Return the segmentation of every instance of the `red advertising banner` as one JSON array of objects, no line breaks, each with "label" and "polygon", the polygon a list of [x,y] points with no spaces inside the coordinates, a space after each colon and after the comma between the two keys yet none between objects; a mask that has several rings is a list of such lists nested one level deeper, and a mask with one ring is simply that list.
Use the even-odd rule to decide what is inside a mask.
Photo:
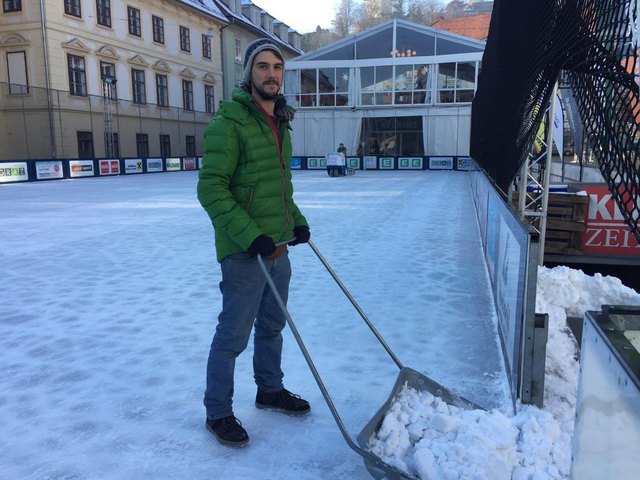
[{"label": "red advertising banner", "polygon": [[580,189],[586,192],[589,196],[589,206],[585,221],[586,231],[583,233],[581,251],[588,254],[611,255],[640,255],[640,248],[629,228],[625,223],[623,218],[606,184],[601,185],[580,185]]},{"label": "red advertising banner", "polygon": [[120,175],[120,164],[118,159],[103,159],[99,161],[99,167],[100,175]]},{"label": "red advertising banner", "polygon": [[194,157],[184,157],[183,160],[183,169],[186,170],[195,170],[196,168],[196,158]]}]

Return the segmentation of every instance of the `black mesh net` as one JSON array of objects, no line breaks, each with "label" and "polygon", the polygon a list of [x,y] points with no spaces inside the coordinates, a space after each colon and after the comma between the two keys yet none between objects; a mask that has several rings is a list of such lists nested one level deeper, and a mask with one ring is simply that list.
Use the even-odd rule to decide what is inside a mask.
[{"label": "black mesh net", "polygon": [[503,191],[507,191],[530,151],[560,72],[564,70],[572,90],[585,131],[585,137],[616,202],[627,223],[639,242],[640,200],[638,194],[638,175],[640,163],[640,114],[638,72],[638,0],[495,0],[493,13],[478,84],[478,90],[472,106],[471,155]]}]

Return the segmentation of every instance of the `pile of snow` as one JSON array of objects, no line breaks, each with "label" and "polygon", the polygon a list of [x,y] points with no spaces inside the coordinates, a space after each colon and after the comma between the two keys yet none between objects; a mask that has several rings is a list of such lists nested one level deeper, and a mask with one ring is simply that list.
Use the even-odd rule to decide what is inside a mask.
[{"label": "pile of snow", "polygon": [[544,409],[529,405],[519,405],[515,416],[510,418],[496,410],[465,409],[450,405],[426,391],[418,391],[406,385],[399,391],[377,432],[370,438],[368,445],[371,451],[385,462],[422,479],[530,480],[561,479],[569,477],[571,465],[571,447],[579,367],[577,345],[566,324],[567,316],[582,316],[586,310],[600,310],[602,304],[640,305],[640,294],[622,284],[619,279],[598,274],[592,277],[579,270],[562,267],[550,269],[539,267],[536,310],[549,314],[549,336],[547,348]]}]

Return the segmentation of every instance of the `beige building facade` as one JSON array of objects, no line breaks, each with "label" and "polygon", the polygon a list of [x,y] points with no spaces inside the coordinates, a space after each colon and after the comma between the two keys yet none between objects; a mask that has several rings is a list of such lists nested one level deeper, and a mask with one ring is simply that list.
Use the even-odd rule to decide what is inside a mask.
[{"label": "beige building facade", "polygon": [[201,139],[205,128],[223,96],[223,72],[221,54],[221,30],[229,22],[212,0],[4,0],[0,14],[0,160],[47,158],[99,158],[104,157],[195,156],[201,154]]}]

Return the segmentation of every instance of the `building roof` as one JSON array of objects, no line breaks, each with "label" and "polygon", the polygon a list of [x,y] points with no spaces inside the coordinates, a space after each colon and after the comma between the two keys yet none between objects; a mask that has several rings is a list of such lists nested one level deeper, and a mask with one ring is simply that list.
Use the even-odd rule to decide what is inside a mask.
[{"label": "building roof", "polygon": [[433,23],[431,27],[436,29],[443,30],[479,40],[486,40],[488,34],[491,17],[491,14],[481,14],[479,15],[445,19],[446,18],[440,18]]},{"label": "building roof", "polygon": [[[276,42],[276,44],[280,44],[295,54],[300,54],[304,52],[298,49],[288,42],[288,40],[281,39],[276,35],[267,31],[260,25],[254,24],[251,19],[246,16],[241,12],[237,13],[234,12],[221,1],[217,0],[214,0],[216,4],[222,12],[228,19],[229,23],[236,23],[254,31],[254,33],[270,38]],[[253,5],[251,1],[247,0],[243,0],[241,5]],[[274,23],[285,23],[270,15],[274,19]],[[288,28],[288,33],[298,34],[295,30]],[[256,5],[261,11],[265,11]]]},{"label": "building roof", "polygon": [[316,61],[355,60],[412,56],[429,56],[484,52],[485,43],[474,38],[459,35],[455,33],[410,22],[404,20],[392,19],[338,41],[297,57],[294,61]]},{"label": "building roof", "polygon": [[181,3],[189,6],[197,10],[210,15],[226,23],[227,19],[215,3],[211,0],[177,0]]}]

